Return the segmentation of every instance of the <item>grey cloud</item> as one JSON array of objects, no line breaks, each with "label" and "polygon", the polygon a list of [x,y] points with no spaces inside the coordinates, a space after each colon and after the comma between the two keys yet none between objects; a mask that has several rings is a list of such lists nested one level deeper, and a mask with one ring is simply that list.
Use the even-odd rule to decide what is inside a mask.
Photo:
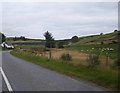
[{"label": "grey cloud", "polygon": [[65,3],[4,3],[3,6],[3,13],[2,11],[3,17],[3,32],[8,36],[18,36],[23,35],[28,37],[37,38],[44,38],[43,35],[44,32],[48,30],[49,31],[53,34],[56,39],[70,38],[74,35],[83,36],[81,35],[97,34],[102,32],[104,33],[114,31],[112,30],[117,29],[117,19],[118,21],[117,14],[117,3],[104,3],[106,2],[101,3],[95,2],[91,3],[69,3],[63,2]]}]

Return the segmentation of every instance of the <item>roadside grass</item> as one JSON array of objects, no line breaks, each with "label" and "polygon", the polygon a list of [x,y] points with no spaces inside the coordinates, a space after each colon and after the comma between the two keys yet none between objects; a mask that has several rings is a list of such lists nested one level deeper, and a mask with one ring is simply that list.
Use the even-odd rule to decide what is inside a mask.
[{"label": "roadside grass", "polygon": [[48,60],[47,58],[36,56],[34,56],[26,52],[22,53],[24,52],[19,52],[16,48],[16,50],[11,51],[11,54],[17,57],[33,63],[49,69],[59,72],[72,77],[77,79],[81,79],[93,82],[97,84],[105,87],[112,90],[117,90],[117,84],[118,80],[117,71],[109,70],[104,70],[96,68],[92,69],[88,68],[87,66],[81,65],[76,65],[76,66],[70,63],[66,64],[67,63],[62,63],[62,61],[60,60],[52,60],[54,59]]}]

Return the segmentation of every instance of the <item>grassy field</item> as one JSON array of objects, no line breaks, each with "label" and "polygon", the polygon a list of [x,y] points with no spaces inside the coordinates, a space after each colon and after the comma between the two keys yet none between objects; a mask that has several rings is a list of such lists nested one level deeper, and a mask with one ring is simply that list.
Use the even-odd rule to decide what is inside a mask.
[{"label": "grassy field", "polygon": [[[117,75],[117,71],[112,70],[108,69],[110,70],[105,70],[97,68],[92,69],[87,67],[88,66],[85,66],[81,64],[77,65],[73,65],[72,63],[67,63],[69,64],[64,63],[60,60],[53,60],[55,59],[48,60],[47,58],[38,56],[31,55],[30,53],[25,52],[21,52],[17,49],[15,49],[15,50],[11,52],[11,54],[19,58],[21,58],[28,61],[33,63],[44,67],[49,69],[54,70],[60,73],[62,73],[66,75],[70,76],[77,79],[81,79],[96,83],[97,84],[113,90],[117,89],[117,80],[118,76]],[[34,47],[32,46],[22,46],[22,48],[28,48],[30,49]],[[18,46],[17,48],[19,48]]]},{"label": "grassy field", "polygon": [[[117,59],[118,57],[118,44],[102,44],[104,45],[98,44],[92,44],[90,45],[74,45],[70,47],[67,47],[67,49],[74,50],[76,50],[80,52],[87,53],[92,53],[104,56],[107,56],[113,59]],[[110,50],[111,49],[113,50]]]},{"label": "grassy field", "polygon": [[[75,49],[62,49],[54,48],[52,49],[51,50],[51,55],[52,59],[59,60],[62,54],[64,54],[68,53],[72,56],[72,60],[70,62],[74,64],[75,65],[80,65],[78,64],[86,65],[87,67],[88,63],[87,61],[86,63],[86,61],[89,55],[85,52],[89,52],[88,51],[84,52],[86,51],[82,51],[82,52]],[[16,46],[17,49],[24,49],[30,51],[32,52],[30,53],[34,52],[35,55],[41,56],[41,54],[43,54],[42,57],[44,57],[48,58],[49,56],[49,51],[43,51],[45,52],[41,51],[41,49],[45,50],[45,47],[43,46],[39,46],[31,45],[33,46],[26,45],[28,46],[23,45],[25,46]],[[100,56],[100,60],[101,62],[99,66],[106,69],[106,64],[105,66],[106,62],[106,57],[104,56]],[[114,65],[114,60],[109,58],[108,66],[111,67],[112,65],[113,63]]]},{"label": "grassy field", "polygon": [[21,48],[24,49],[30,49],[37,48],[41,48],[45,46],[35,45],[22,45],[20,46],[18,45],[14,47],[17,49]]}]

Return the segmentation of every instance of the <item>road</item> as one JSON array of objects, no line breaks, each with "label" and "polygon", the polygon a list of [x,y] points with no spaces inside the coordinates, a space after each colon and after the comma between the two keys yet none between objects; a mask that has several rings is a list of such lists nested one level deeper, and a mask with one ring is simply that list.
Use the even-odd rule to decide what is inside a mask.
[{"label": "road", "polygon": [[[19,59],[11,55],[8,51],[4,51],[2,56],[2,68],[14,92],[15,91],[104,91],[104,88],[100,87],[93,84],[87,83],[81,80],[81,81],[76,80],[69,77],[47,69],[34,64],[29,62],[27,62],[21,59]],[[4,79],[3,81],[3,85],[2,87],[3,91],[6,90],[8,90],[6,86]]]}]

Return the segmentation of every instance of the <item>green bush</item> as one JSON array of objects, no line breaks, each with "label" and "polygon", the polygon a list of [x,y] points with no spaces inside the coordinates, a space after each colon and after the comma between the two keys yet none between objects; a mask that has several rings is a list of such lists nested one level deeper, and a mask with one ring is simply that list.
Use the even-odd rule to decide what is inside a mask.
[{"label": "green bush", "polygon": [[72,56],[68,53],[66,54],[62,54],[60,58],[61,59],[67,63],[68,62],[72,60]]},{"label": "green bush", "polygon": [[57,48],[64,48],[63,44],[64,46],[63,42],[59,42],[57,46],[59,47]]},{"label": "green bush", "polygon": [[93,68],[100,64],[99,55],[91,54],[90,53],[87,60],[88,64],[88,67]]}]

